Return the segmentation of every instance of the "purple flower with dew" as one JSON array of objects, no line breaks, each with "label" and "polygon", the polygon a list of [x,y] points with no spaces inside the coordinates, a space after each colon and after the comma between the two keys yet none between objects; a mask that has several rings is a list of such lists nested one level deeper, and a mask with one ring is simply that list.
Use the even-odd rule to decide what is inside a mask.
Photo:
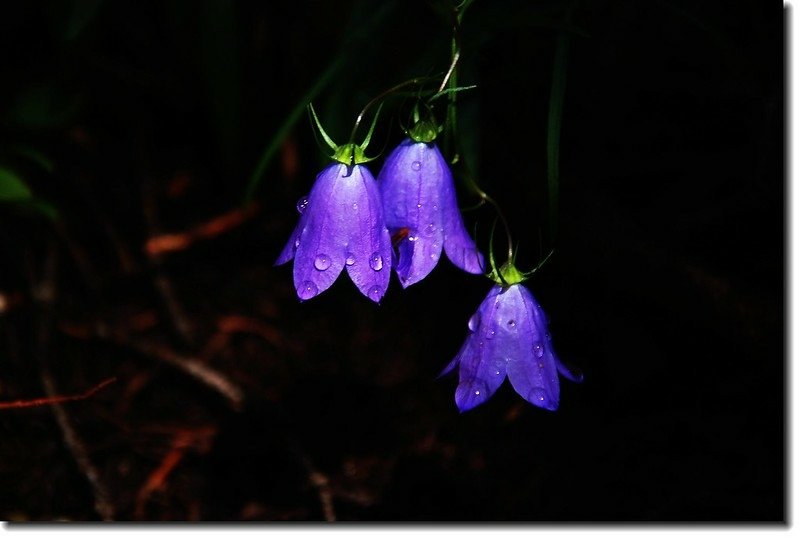
[{"label": "purple flower with dew", "polygon": [[408,139],[401,143],[387,158],[378,176],[387,226],[392,236],[399,238],[398,247],[398,260],[394,267],[404,288],[425,278],[438,263],[443,248],[451,262],[466,272],[477,274],[484,272],[484,259],[466,230],[458,206],[451,172],[447,163],[435,143]]},{"label": "purple flower with dew", "polygon": [[554,411],[559,407],[559,374],[575,382],[582,381],[582,375],[573,375],[558,359],[553,349],[547,327],[548,322],[544,312],[529,290],[519,283],[508,285],[495,284],[468,323],[470,333],[459,352],[441,374],[447,374],[459,366],[459,383],[455,393],[455,402],[461,412],[469,410],[489,399],[507,377],[516,392],[529,402],[539,407]]},{"label": "purple flower with dew", "polygon": [[334,161],[320,172],[308,196],[296,204],[301,218],[275,264],[280,265],[294,259],[293,278],[298,297],[302,300],[308,300],[329,288],[345,268],[352,281],[365,296],[377,303],[383,298],[389,284],[392,259],[391,240],[383,219],[383,209],[376,181],[363,162],[368,161],[363,152],[371,135],[371,130],[361,147],[351,143],[337,148],[319,126],[322,135],[335,150]]}]

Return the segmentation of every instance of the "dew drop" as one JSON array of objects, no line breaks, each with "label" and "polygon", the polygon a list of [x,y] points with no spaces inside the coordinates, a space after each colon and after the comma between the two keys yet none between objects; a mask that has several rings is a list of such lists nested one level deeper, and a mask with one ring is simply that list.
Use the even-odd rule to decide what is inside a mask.
[{"label": "dew drop", "polygon": [[542,345],[539,343],[535,343],[533,346],[533,352],[536,358],[538,358],[542,357],[544,353],[544,349]]},{"label": "dew drop", "polygon": [[480,390],[475,390],[474,393],[474,395],[479,396],[480,394]]},{"label": "dew drop", "polygon": [[433,223],[429,223],[424,229],[424,233],[428,236],[430,236],[434,234],[435,230],[436,229],[434,224]]},{"label": "dew drop", "polygon": [[312,298],[318,294],[318,288],[316,284],[311,281],[304,281],[298,290],[298,295],[300,299],[305,300]]},{"label": "dew drop", "polygon": [[475,313],[469,320],[468,323],[468,327],[471,332],[476,332],[477,328],[479,327],[480,319],[479,313]]},{"label": "dew drop", "polygon": [[381,296],[382,291],[380,287],[376,285],[375,285],[368,290],[367,295],[369,298],[376,302],[378,302]]},{"label": "dew drop", "polygon": [[494,338],[495,334],[495,331],[491,329],[487,329],[484,333],[484,337],[487,339],[491,339]]},{"label": "dew drop", "polygon": [[317,270],[322,271],[326,270],[330,267],[331,263],[330,257],[324,254],[320,254],[316,256],[314,261],[314,265]]},{"label": "dew drop", "polygon": [[357,203],[353,203],[352,205],[352,209],[355,210],[359,209],[358,208],[358,204]]},{"label": "dew drop", "polygon": [[417,171],[418,171],[421,169],[422,165],[420,161],[413,161],[411,165],[412,170]]},{"label": "dew drop", "polygon": [[300,244],[300,240],[301,239],[297,238],[294,243],[294,247],[295,249],[299,247]]},{"label": "dew drop", "polygon": [[433,211],[438,210],[438,206],[437,204],[433,204],[432,207]]},{"label": "dew drop", "polygon": [[383,267],[383,258],[379,253],[375,252],[370,257],[369,264],[372,269],[376,271],[380,271]]},{"label": "dew drop", "polygon": [[355,258],[353,254],[348,252],[345,262],[347,266],[352,266],[355,262]]},{"label": "dew drop", "polygon": [[507,322],[507,327],[512,330],[515,329],[516,325],[516,324],[515,320],[512,319]]},{"label": "dew drop", "polygon": [[545,402],[547,398],[545,393],[543,389],[537,388],[533,388],[530,392],[528,396],[528,400],[541,402]]},{"label": "dew drop", "polygon": [[304,212],[307,208],[309,201],[307,196],[304,196],[297,201],[296,207],[299,214],[303,214]]},{"label": "dew drop", "polygon": [[420,209],[421,209],[422,205],[421,203],[417,203],[417,208]]}]

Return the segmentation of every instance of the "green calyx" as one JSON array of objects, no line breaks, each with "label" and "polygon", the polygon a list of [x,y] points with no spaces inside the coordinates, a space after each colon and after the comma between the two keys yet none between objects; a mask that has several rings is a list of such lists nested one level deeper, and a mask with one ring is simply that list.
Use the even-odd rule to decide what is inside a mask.
[{"label": "green calyx", "polygon": [[364,148],[354,143],[350,143],[334,148],[334,153],[331,158],[336,161],[348,165],[360,164],[368,162],[373,159],[366,157]]},{"label": "green calyx", "polygon": [[494,282],[505,287],[509,287],[524,281],[528,278],[514,266],[512,261],[508,260],[502,267],[498,268],[494,266],[489,276]]},{"label": "green calyx", "polygon": [[408,135],[413,141],[418,142],[431,143],[436,139],[441,130],[431,118],[426,120],[418,121],[408,131]]},{"label": "green calyx", "polygon": [[377,157],[367,157],[365,151],[371,140],[380,110],[379,108],[373,119],[371,126],[364,140],[361,144],[357,144],[351,141],[342,145],[337,145],[324,130],[311,103],[309,109],[319,133],[324,141],[333,152],[330,158],[336,161],[349,166],[367,163]]},{"label": "green calyx", "polygon": [[496,283],[506,288],[525,281],[538,271],[550,258],[555,251],[551,249],[546,256],[531,270],[526,272],[522,272],[517,269],[515,265],[516,256],[518,249],[514,250],[511,244],[509,247],[507,260],[501,267],[497,265],[494,253],[493,241],[493,237],[496,226],[496,220],[495,220],[489,240],[489,260],[491,271],[486,276]]}]

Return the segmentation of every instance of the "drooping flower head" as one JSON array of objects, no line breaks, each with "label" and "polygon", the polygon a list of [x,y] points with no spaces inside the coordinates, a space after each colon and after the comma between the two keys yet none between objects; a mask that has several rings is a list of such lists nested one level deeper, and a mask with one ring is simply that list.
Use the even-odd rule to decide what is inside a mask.
[{"label": "drooping flower head", "polygon": [[437,129],[425,123],[418,123],[405,139],[386,159],[378,177],[385,213],[386,224],[392,236],[400,238],[397,247],[399,256],[395,269],[404,288],[425,278],[437,264],[443,248],[451,262],[466,272],[477,274],[484,272],[484,259],[466,230],[458,206],[451,172],[447,162],[434,142]]},{"label": "drooping flower head", "polygon": [[575,382],[581,382],[582,376],[573,374],[560,362],[552,346],[546,315],[529,290],[521,284],[523,277],[510,262],[501,269],[503,276],[502,281],[494,285],[468,323],[469,335],[458,353],[441,374],[446,374],[459,367],[459,382],[455,395],[456,404],[461,412],[469,410],[489,399],[507,377],[515,391],[529,402],[539,407],[553,411],[559,406],[559,374]]},{"label": "drooping flower head", "polygon": [[298,297],[302,300],[308,300],[329,288],[344,268],[361,293],[378,303],[386,292],[389,283],[392,258],[390,237],[384,222],[382,205],[377,182],[364,164],[368,160],[363,153],[372,131],[361,146],[350,143],[339,147],[334,145],[318,124],[324,139],[335,148],[333,162],[320,172],[308,196],[298,202],[299,221],[289,240],[276,261],[277,266],[294,259],[293,278]]}]

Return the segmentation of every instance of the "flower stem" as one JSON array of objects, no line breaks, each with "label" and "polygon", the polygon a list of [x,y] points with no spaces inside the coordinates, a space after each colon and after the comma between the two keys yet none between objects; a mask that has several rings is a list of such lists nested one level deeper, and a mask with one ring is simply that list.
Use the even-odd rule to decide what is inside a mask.
[{"label": "flower stem", "polygon": [[365,115],[371,107],[380,102],[394,93],[409,86],[419,86],[429,79],[426,77],[418,77],[403,82],[393,86],[382,92],[367,103],[360,112],[357,117],[350,135],[349,143],[354,143],[355,138],[358,129]]}]

